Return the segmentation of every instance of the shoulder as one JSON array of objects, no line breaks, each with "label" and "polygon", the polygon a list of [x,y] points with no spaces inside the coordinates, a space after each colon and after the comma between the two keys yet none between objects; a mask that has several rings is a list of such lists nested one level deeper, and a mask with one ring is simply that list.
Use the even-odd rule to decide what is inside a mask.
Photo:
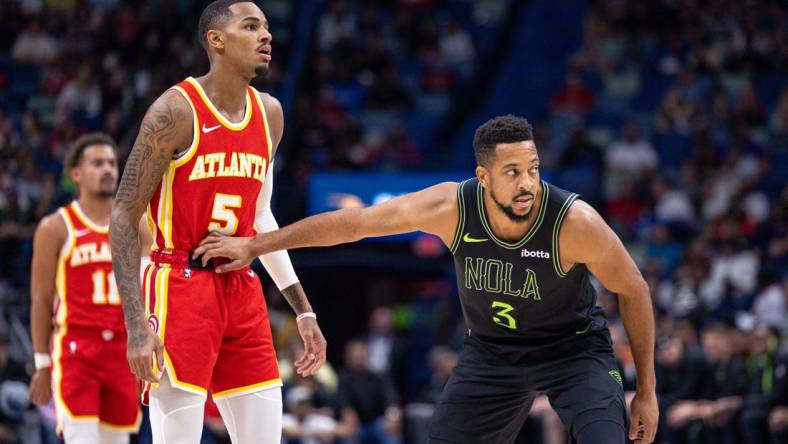
[{"label": "shoulder", "polygon": [[47,242],[51,242],[58,241],[61,245],[68,235],[68,231],[63,217],[58,210],[42,218],[37,227],[35,235],[37,239],[41,239]]},{"label": "shoulder", "polygon": [[187,148],[191,143],[194,131],[194,117],[191,106],[183,94],[174,88],[169,88],[150,105],[142,122],[140,130],[141,134],[151,136],[155,134],[161,136],[156,138],[156,142],[166,148],[171,148],[175,150]]},{"label": "shoulder", "polygon": [[596,210],[586,202],[576,198],[567,211],[563,225],[565,231],[573,233],[579,231],[581,232],[589,230],[594,230],[599,228],[605,226],[605,222]]},{"label": "shoulder", "polygon": [[584,262],[589,256],[600,252],[609,243],[612,232],[597,211],[590,204],[576,198],[569,208],[559,230],[559,242],[567,254],[562,253],[563,257],[576,259],[572,262]]},{"label": "shoulder", "polygon": [[284,128],[284,118],[282,105],[278,99],[267,93],[255,90],[256,93],[261,100],[272,133],[272,137],[275,147],[281,140]]},{"label": "shoulder", "polygon": [[175,113],[187,113],[191,117],[191,107],[185,96],[174,87],[168,89],[157,98],[149,107],[149,111],[169,111]]},{"label": "shoulder", "polygon": [[456,182],[443,182],[424,189],[422,192],[431,204],[438,210],[450,211],[457,208],[457,203],[458,189],[461,184]]},{"label": "shoulder", "polygon": [[257,90],[255,90],[256,93],[261,100],[265,108],[266,113],[271,117],[275,117],[272,114],[282,115],[283,113],[281,102],[275,97],[268,93]]}]

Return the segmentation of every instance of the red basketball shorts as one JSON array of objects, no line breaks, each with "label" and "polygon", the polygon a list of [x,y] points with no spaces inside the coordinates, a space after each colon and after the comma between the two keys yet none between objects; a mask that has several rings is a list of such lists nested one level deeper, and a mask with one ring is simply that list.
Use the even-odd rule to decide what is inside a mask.
[{"label": "red basketball shorts", "polygon": [[208,270],[191,269],[159,261],[164,255],[158,254],[144,274],[143,291],[150,324],[163,341],[166,368],[174,386],[184,390],[203,395],[210,391],[214,399],[253,392],[264,388],[280,386],[279,371],[272,339],[267,309],[259,279],[250,268],[221,274]]},{"label": "red basketball shorts", "polygon": [[126,356],[126,331],[118,331],[70,327],[57,329],[53,343],[53,393],[58,419],[58,429],[62,431],[63,421],[99,421],[102,426],[130,432],[137,432],[141,419],[137,382],[129,367]]}]

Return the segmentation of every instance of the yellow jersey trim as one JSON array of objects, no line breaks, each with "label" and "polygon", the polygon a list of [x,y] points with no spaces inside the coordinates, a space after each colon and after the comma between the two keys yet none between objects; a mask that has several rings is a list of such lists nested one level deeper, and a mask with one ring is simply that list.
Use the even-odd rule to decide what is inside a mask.
[{"label": "yellow jersey trim", "polygon": [[100,225],[92,221],[84,212],[76,199],[70,204],[75,213],[78,219],[91,230],[99,233],[104,234],[108,233],[109,229],[109,225]]},{"label": "yellow jersey trim", "polygon": [[228,129],[235,131],[239,131],[245,129],[251,119],[252,114],[252,106],[249,94],[248,87],[245,89],[246,101],[245,115],[241,121],[236,123],[229,120],[220,113],[207,95],[199,82],[192,77],[188,77],[186,81],[193,85],[198,94],[209,110],[219,122],[221,124]]},{"label": "yellow jersey trim", "polygon": [[270,388],[282,386],[282,381],[280,377],[254,384],[231,389],[226,390],[212,394],[212,398],[215,400],[235,396],[239,396]]}]

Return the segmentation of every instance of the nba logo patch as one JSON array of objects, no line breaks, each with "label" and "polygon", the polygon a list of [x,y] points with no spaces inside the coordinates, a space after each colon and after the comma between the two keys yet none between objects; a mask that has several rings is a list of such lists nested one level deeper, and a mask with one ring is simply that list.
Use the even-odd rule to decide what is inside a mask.
[{"label": "nba logo patch", "polygon": [[190,278],[191,276],[191,269],[189,268],[185,268],[184,271],[184,277],[186,278]]},{"label": "nba logo patch", "polygon": [[150,328],[156,333],[158,333],[159,324],[159,320],[155,314],[150,314],[148,321]]}]

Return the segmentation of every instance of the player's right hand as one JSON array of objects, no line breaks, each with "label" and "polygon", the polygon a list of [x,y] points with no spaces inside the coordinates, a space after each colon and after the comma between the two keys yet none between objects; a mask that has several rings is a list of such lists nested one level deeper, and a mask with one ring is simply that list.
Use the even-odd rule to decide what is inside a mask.
[{"label": "player's right hand", "polygon": [[36,371],[32,377],[29,390],[29,398],[35,405],[43,407],[48,403],[51,397],[51,373],[50,368],[43,368]]},{"label": "player's right hand", "polygon": [[138,379],[152,383],[159,383],[159,376],[153,371],[153,364],[154,354],[157,361],[157,368],[161,370],[164,366],[163,345],[157,334],[153,330],[147,323],[141,323],[133,328],[128,329],[127,352],[127,358],[132,372]]}]

